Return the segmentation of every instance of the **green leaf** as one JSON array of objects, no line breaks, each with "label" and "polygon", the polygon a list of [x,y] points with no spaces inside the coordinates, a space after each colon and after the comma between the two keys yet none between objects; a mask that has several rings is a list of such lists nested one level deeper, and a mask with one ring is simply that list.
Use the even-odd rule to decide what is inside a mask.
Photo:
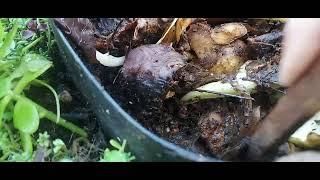
[{"label": "green leaf", "polygon": [[0,22],[0,41],[1,43],[4,37],[5,31],[4,33],[4,28],[1,21]]},{"label": "green leaf", "polygon": [[0,152],[1,150],[3,155],[4,154],[11,151],[12,147],[12,143],[10,141],[8,133],[3,131],[3,130],[4,129],[0,130]]},{"label": "green leaf", "polygon": [[13,120],[14,126],[17,129],[24,133],[28,134],[32,134],[37,131],[37,130],[39,126],[39,115],[35,105],[27,101],[23,100],[19,100],[16,104],[14,108]]},{"label": "green leaf", "polygon": [[121,151],[114,150],[110,151],[109,149],[106,149],[104,153],[104,155],[103,159],[100,160],[100,162],[130,162],[135,159],[135,157],[130,155],[132,154],[131,153],[119,152]]},{"label": "green leaf", "polygon": [[74,161],[70,158],[64,158],[58,161],[59,162],[72,162]]},{"label": "green leaf", "polygon": [[12,154],[8,159],[9,162],[30,162],[32,161],[31,157],[32,158],[28,152],[25,152],[21,153],[12,153]]},{"label": "green leaf", "polygon": [[33,72],[41,71],[41,70],[46,68],[47,67],[52,65],[52,62],[48,61],[47,58],[41,55],[37,54],[29,53],[31,54],[27,54],[22,57],[22,62],[24,62],[20,65],[24,67],[22,68],[26,68],[28,71]]},{"label": "green leaf", "polygon": [[39,75],[39,73],[35,73],[38,71],[40,71],[40,73],[40,75],[52,65],[52,62],[48,61],[47,58],[41,55],[37,54],[27,54],[22,57],[20,65],[16,68],[15,69],[13,73],[11,74],[9,79],[14,80],[12,79],[18,78],[22,76],[26,73],[29,72],[34,73],[36,74],[34,75]]},{"label": "green leaf", "polygon": [[7,54],[9,49],[10,50],[12,48],[12,44],[14,40],[14,38],[17,32],[18,28],[18,24],[19,23],[15,22],[12,29],[10,31],[6,36],[6,37],[3,44],[0,48],[0,58],[4,58]]},{"label": "green leaf", "polygon": [[53,151],[54,155],[52,159],[54,160],[52,161],[60,161],[62,159],[69,158],[68,153],[69,155],[69,152],[64,142],[60,139],[56,139],[52,142],[54,147],[53,146]]},{"label": "green leaf", "polygon": [[50,136],[47,132],[46,130],[44,133],[39,133],[39,138],[37,140],[37,144],[42,147],[48,148],[50,144]]},{"label": "green leaf", "polygon": [[125,153],[124,153],[114,150],[110,151],[105,151],[104,158],[104,162],[128,162],[127,154]]},{"label": "green leaf", "polygon": [[[15,93],[19,93],[32,81],[41,75],[48,69],[51,67],[52,63],[53,62],[48,61],[44,56],[36,54],[26,54],[22,59],[23,63],[20,65],[19,69],[27,69],[28,71],[24,73],[24,74],[23,78],[19,81],[14,90]],[[17,70],[17,74],[19,75],[21,74],[19,74],[21,70]]]},{"label": "green leaf", "polygon": [[116,141],[112,139],[111,138],[110,143],[111,145],[117,149],[118,150],[111,150],[111,152],[108,148],[104,151],[104,155],[103,158],[100,159],[100,162],[130,162],[135,159],[135,156],[132,156],[130,152],[124,152],[124,149],[126,144],[126,140],[124,140],[122,145]]},{"label": "green leaf", "polygon": [[10,79],[6,78],[4,79],[0,79],[0,99],[6,95],[7,95],[7,94],[9,91],[11,87],[11,83]]},{"label": "green leaf", "polygon": [[116,141],[112,139],[108,142],[111,144],[111,145],[119,150],[123,149],[122,148],[122,146]]},{"label": "green leaf", "polygon": [[8,112],[4,112],[3,116],[3,120],[6,121],[11,121],[13,117],[13,113],[10,111],[6,111]]},{"label": "green leaf", "polygon": [[32,18],[10,18],[11,21],[16,21],[18,23],[18,27],[21,28],[25,28],[28,22],[32,20]]},{"label": "green leaf", "polygon": [[49,65],[50,65],[52,64],[48,61],[43,59],[35,59],[30,61],[26,64],[27,69],[31,72],[36,72]]},{"label": "green leaf", "polygon": [[66,151],[67,149],[65,144],[61,139],[57,139],[53,141],[54,148],[53,149],[54,154],[62,153]]}]

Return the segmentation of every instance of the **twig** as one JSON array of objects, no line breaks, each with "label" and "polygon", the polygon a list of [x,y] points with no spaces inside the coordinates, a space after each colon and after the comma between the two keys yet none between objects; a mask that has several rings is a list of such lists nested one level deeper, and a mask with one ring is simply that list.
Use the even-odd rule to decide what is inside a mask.
[{"label": "twig", "polygon": [[173,26],[175,25],[178,19],[179,18],[175,18],[172,22],[168,29],[162,37],[156,44],[160,44],[166,36],[170,31]]}]

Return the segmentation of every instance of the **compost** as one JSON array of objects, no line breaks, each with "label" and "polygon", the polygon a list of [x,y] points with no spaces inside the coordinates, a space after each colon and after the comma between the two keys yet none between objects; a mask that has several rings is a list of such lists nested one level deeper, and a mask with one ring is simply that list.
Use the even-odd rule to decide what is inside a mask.
[{"label": "compost", "polygon": [[[225,159],[240,145],[243,138],[250,135],[272,108],[277,101],[285,92],[285,88],[281,87],[278,82],[278,76],[283,24],[282,21],[263,19],[213,18],[73,18],[58,18],[54,20],[67,36],[87,66],[105,88],[129,114],[134,117],[149,130],[171,142],[194,152]],[[278,155],[288,154],[288,145],[284,144],[279,150]]]}]

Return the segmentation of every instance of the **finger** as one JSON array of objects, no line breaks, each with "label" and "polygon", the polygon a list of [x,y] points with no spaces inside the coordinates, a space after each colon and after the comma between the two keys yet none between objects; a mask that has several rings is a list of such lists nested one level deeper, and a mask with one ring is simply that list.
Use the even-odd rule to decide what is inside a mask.
[{"label": "finger", "polygon": [[283,51],[282,58],[280,62],[280,75],[279,79],[282,84],[286,86],[289,86],[303,74],[303,73],[320,54],[320,19],[316,18],[312,19],[301,18],[297,19],[289,19],[289,20],[284,30],[285,36],[284,34]]}]

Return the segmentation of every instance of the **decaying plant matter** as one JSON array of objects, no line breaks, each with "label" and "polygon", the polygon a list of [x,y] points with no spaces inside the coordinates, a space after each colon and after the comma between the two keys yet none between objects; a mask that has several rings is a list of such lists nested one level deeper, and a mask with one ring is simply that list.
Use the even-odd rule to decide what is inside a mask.
[{"label": "decaying plant matter", "polygon": [[[113,82],[107,81],[103,82],[117,99],[121,99],[121,104],[142,123],[148,128],[175,143],[198,152],[213,154],[223,159],[228,151],[237,147],[241,142],[242,138],[251,134],[256,126],[271,109],[279,97],[285,93],[285,89],[279,85],[278,80],[279,63],[282,37],[282,29],[286,19],[275,18],[267,19],[203,18],[111,18],[109,19],[91,19],[96,33],[95,47],[98,52],[97,60],[103,65],[110,67],[122,65],[120,72]],[[312,146],[309,141],[304,147]],[[298,142],[291,139],[290,142]]]},{"label": "decaying plant matter", "polygon": [[213,73],[218,74],[225,74],[234,72],[237,69],[243,64],[246,59],[246,44],[241,41],[237,39],[243,36],[247,33],[245,26],[240,23],[229,23],[213,29],[208,24],[200,23],[190,25],[188,32],[188,36],[191,49],[195,52],[198,58],[196,62]]}]

